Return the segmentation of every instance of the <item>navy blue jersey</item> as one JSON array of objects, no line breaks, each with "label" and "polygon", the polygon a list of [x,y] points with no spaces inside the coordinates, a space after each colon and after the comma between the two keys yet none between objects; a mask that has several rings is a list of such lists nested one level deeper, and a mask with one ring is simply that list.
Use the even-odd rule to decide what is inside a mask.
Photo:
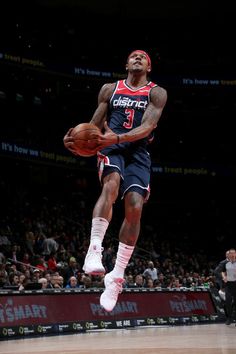
[{"label": "navy blue jersey", "polygon": [[[126,84],[126,80],[121,80],[116,83],[115,88],[110,100],[109,113],[109,118],[108,125],[116,134],[120,134],[125,133],[141,125],[143,115],[150,100],[150,93],[152,88],[157,86],[154,82],[149,82],[145,85],[136,89],[131,88]],[[143,144],[148,142],[149,138],[139,140],[139,144],[143,145]]]},{"label": "navy blue jersey", "polygon": [[[118,172],[121,177],[121,183],[120,188],[121,196],[124,197],[126,193],[132,191],[137,192],[143,196],[147,202],[150,192],[150,185],[151,159],[146,147],[152,135],[149,137],[132,142],[127,142],[111,145],[98,152],[98,167],[99,177],[101,181],[107,175],[113,172]],[[117,82],[113,93],[110,100],[110,105],[108,115],[109,116],[108,123],[109,127],[117,134],[125,133],[141,125],[143,115],[150,100],[150,93],[152,88],[158,86],[150,81],[145,85],[136,89],[132,89],[127,85],[125,79]]]}]

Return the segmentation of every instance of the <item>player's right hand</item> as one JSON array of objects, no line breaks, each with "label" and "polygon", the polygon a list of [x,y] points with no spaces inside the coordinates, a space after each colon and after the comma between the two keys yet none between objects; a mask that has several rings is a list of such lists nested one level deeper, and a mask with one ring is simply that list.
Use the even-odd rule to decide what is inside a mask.
[{"label": "player's right hand", "polygon": [[71,135],[71,131],[74,129],[72,128],[71,127],[65,135],[63,139],[63,142],[66,149],[67,149],[75,155],[77,155],[75,146],[74,142],[74,138]]}]

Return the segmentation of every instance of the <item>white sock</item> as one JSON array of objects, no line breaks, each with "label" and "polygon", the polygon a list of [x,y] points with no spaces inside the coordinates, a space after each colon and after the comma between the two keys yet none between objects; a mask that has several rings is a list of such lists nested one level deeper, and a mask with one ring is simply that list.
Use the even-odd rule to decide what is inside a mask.
[{"label": "white sock", "polygon": [[114,268],[112,271],[112,275],[115,277],[119,278],[123,278],[124,277],[124,273],[130,259],[134,250],[134,246],[130,246],[123,243],[119,242],[118,253],[117,251],[117,256]]},{"label": "white sock", "polygon": [[105,218],[100,217],[96,217],[92,219],[92,224],[91,233],[90,244],[89,249],[100,249],[105,235],[106,231],[108,227],[109,223]]}]

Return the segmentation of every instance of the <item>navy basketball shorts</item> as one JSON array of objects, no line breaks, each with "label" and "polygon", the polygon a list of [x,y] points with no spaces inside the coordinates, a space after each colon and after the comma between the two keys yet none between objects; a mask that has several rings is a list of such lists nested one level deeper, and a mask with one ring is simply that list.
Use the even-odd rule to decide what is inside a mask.
[{"label": "navy basketball shorts", "polygon": [[150,194],[150,181],[151,161],[150,156],[146,149],[140,149],[132,153],[120,151],[117,149],[107,148],[98,153],[98,171],[99,177],[101,184],[104,177],[113,172],[118,172],[121,177],[121,181],[120,188],[121,200],[127,192],[134,191],[142,195],[147,202]]}]

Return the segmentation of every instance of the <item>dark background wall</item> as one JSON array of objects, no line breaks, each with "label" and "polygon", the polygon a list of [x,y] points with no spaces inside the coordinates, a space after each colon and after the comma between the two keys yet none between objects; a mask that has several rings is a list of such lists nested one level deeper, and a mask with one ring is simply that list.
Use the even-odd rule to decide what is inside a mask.
[{"label": "dark background wall", "polygon": [[[144,220],[156,230],[159,237],[180,240],[187,239],[196,247],[203,246],[208,250],[215,246],[218,253],[224,254],[225,248],[234,246],[235,229],[234,224],[235,202],[234,188],[235,176],[235,152],[234,122],[236,110],[235,97],[235,62],[233,10],[226,3],[217,4],[210,1],[191,2],[187,1],[150,1],[146,3],[128,3],[124,1],[31,1],[9,1],[5,3],[1,12],[0,39],[0,106],[1,124],[0,135],[1,141],[7,141],[70,155],[63,147],[62,139],[67,129],[80,122],[89,120],[96,106],[98,92],[102,84],[115,79],[89,76],[74,75],[73,67],[124,74],[126,58],[131,50],[139,48],[149,51],[153,64],[152,79],[168,90],[168,103],[156,132],[156,137],[151,148],[154,163],[164,165],[206,168],[214,172],[204,176],[170,173],[153,175],[151,199],[144,212]],[[1,153],[1,180],[16,187],[21,186],[29,194],[51,193],[54,197],[60,193],[63,187],[70,194],[73,187],[78,188],[77,180],[86,178],[91,194],[91,207],[99,188],[94,162],[90,162],[93,170],[79,167],[73,169],[24,161],[18,156],[10,158]],[[16,194],[9,188],[1,187],[7,205]],[[219,85],[201,84],[196,80],[219,80]],[[22,63],[22,57],[35,61]],[[183,81],[190,78],[193,82]],[[221,84],[227,81],[231,84]]]}]

